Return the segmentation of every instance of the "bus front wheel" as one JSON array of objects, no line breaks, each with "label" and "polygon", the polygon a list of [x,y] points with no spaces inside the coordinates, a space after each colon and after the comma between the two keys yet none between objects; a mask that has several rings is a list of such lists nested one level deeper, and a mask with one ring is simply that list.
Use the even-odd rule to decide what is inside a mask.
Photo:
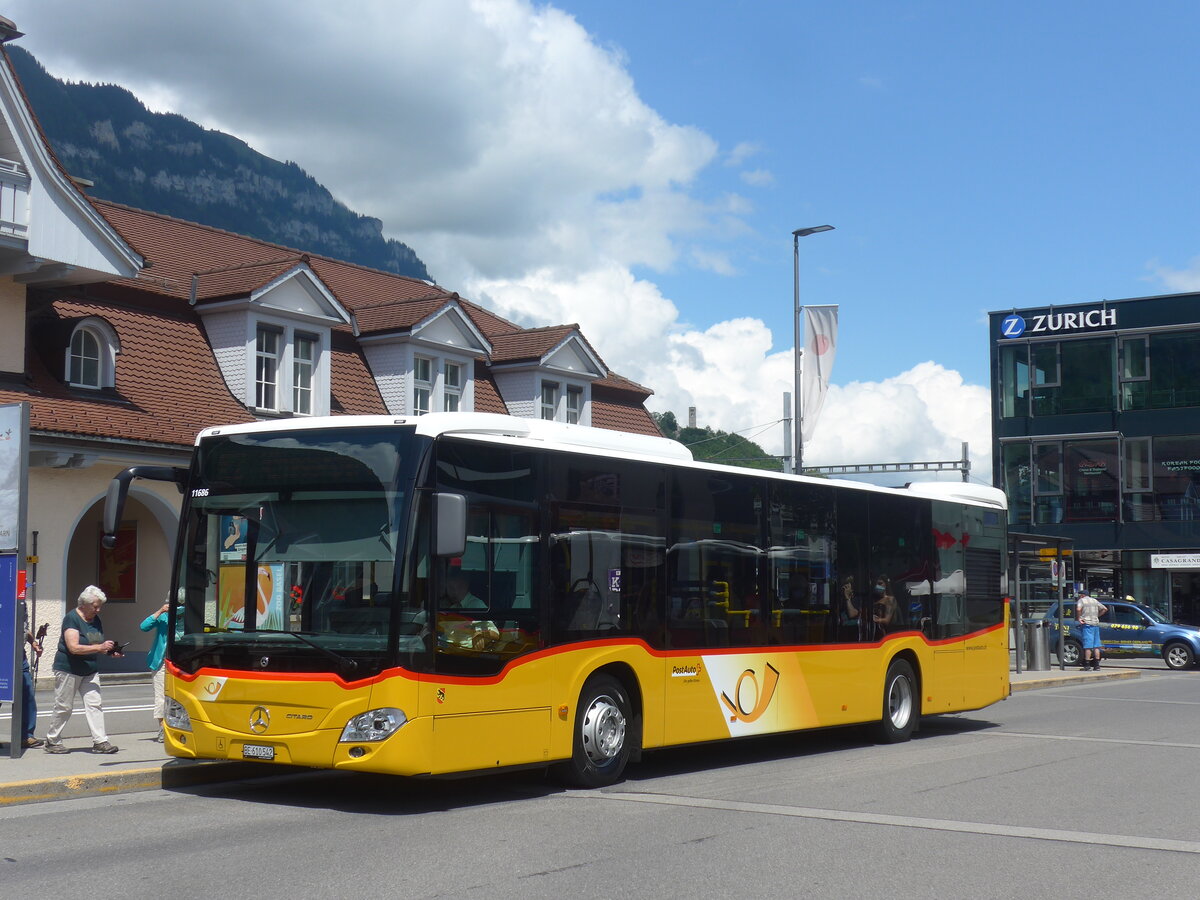
[{"label": "bus front wheel", "polygon": [[619,681],[609,675],[596,675],[586,683],[579,698],[574,726],[572,759],[560,765],[559,772],[565,782],[582,787],[599,787],[614,783],[620,778],[630,757],[630,733],[631,707],[626,691]]},{"label": "bus front wheel", "polygon": [[885,680],[881,719],[878,731],[880,741],[884,743],[896,743],[909,740],[917,724],[919,699],[916,689],[916,679],[911,665],[903,659],[896,659],[889,666]]}]

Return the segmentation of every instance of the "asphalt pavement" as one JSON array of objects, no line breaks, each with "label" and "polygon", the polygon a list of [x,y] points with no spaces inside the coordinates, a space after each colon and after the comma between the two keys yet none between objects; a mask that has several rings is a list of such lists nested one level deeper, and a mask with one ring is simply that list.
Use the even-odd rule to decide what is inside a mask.
[{"label": "asphalt pavement", "polygon": [[[148,711],[143,711],[147,729],[110,735],[110,741],[120,747],[118,754],[92,754],[91,741],[84,728],[79,736],[63,738],[68,754],[49,754],[40,748],[26,750],[17,758],[11,758],[9,709],[6,705],[0,725],[0,809],[18,804],[155,789],[175,788],[295,773],[296,768],[255,762],[179,760],[167,756],[163,745],[154,741],[157,730]],[[1010,672],[1012,692],[1113,679],[1139,678],[1144,669],[1106,665],[1098,671],[1084,671],[1076,669]],[[53,696],[38,690],[39,714],[37,737],[43,739]],[[84,721],[82,707],[76,707],[69,725],[78,726]],[[149,676],[133,676],[124,682],[149,682]]]}]

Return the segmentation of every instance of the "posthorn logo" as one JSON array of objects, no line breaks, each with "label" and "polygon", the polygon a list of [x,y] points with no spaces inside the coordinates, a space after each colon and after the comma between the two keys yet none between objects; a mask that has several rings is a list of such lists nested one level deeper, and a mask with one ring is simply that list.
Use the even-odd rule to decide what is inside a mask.
[{"label": "posthorn logo", "polygon": [[1001,333],[1004,338],[1015,338],[1020,336],[1024,333],[1026,326],[1024,318],[1015,314],[1007,316],[1002,322],[1001,327]]}]

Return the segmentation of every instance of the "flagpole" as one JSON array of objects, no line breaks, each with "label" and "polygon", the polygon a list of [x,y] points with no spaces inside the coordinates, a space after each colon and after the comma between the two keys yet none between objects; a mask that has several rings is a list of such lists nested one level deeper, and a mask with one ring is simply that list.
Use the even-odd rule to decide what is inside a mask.
[{"label": "flagpole", "polygon": [[793,468],[794,474],[802,474],[803,466],[803,399],[801,391],[802,358],[803,352],[801,341],[801,309],[799,297],[799,254],[798,250],[799,238],[818,233],[834,230],[834,226],[823,225],[793,230],[794,272],[794,301],[793,305],[795,358],[794,359],[794,375],[796,402],[795,427],[795,454]]}]

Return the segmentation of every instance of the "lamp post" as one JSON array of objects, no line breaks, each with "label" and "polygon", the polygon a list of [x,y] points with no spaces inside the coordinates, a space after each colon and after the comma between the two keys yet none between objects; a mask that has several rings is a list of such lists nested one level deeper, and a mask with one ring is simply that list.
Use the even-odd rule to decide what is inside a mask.
[{"label": "lamp post", "polygon": [[834,230],[834,225],[821,225],[793,230],[794,268],[794,310],[793,308],[795,357],[794,364],[795,413],[794,425],[795,431],[795,443],[794,474],[802,474],[803,445],[802,430],[803,418],[801,384],[801,363],[802,351],[800,335],[799,266],[799,253],[798,248],[799,238],[818,233]]}]

